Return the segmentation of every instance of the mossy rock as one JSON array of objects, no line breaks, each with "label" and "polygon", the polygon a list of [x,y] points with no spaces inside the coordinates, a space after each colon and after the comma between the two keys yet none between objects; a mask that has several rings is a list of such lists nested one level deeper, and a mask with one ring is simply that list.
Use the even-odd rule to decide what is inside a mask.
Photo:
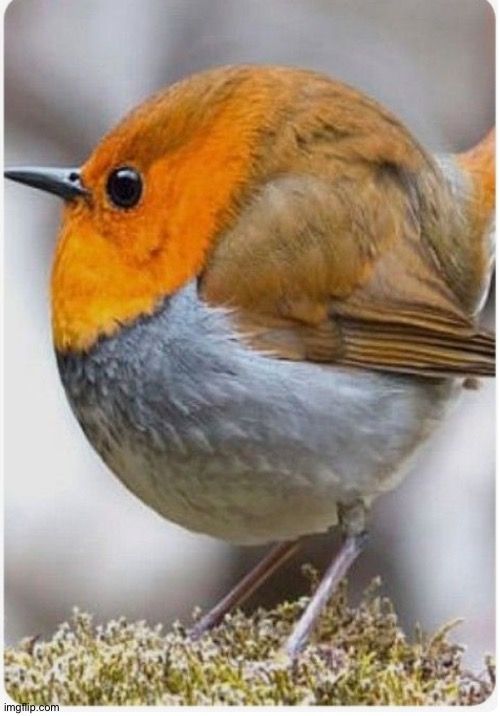
[{"label": "mossy rock", "polygon": [[7,649],[5,655],[6,689],[15,701],[33,704],[90,705],[473,705],[483,701],[493,692],[494,668],[491,660],[487,661],[484,676],[474,676],[462,668],[463,648],[449,640],[450,624],[430,638],[417,631],[411,640],[403,633],[391,603],[377,594],[377,585],[372,585],[357,608],[348,607],[345,584],[325,610],[312,642],[295,665],[290,664],[282,652],[282,646],[294,623],[307,604],[307,596],[293,603],[285,603],[272,610],[260,609],[248,616],[239,611],[227,617],[223,624],[196,642],[192,642],[180,623],[164,634],[160,626],[152,628],[144,622],[129,623],[124,619],[113,620],[103,626],[95,626],[89,614],[75,610],[70,622],[61,625],[49,641],[26,639],[17,647]]}]

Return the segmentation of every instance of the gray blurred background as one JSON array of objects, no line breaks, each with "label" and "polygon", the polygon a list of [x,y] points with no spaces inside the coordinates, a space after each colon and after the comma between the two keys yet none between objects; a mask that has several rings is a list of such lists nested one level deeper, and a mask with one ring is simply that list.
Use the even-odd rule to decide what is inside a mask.
[{"label": "gray blurred background", "polygon": [[[87,0],[13,0],[6,11],[6,163],[16,164],[78,165],[122,114],[153,91],[189,73],[218,64],[249,62],[297,65],[324,71],[368,92],[396,112],[424,144],[435,151],[456,151],[474,144],[494,121],[494,15],[486,0]],[[9,642],[34,634],[48,635],[76,604],[103,620],[120,614],[167,624],[175,617],[188,618],[194,605],[209,606],[262,552],[257,549],[237,549],[167,523],[129,494],[92,452],[71,415],[58,380],[51,347],[47,285],[60,208],[56,199],[10,184],[5,188],[6,328],[6,637]],[[453,616],[466,619],[456,635],[467,647],[469,664],[479,667],[483,653],[494,648],[494,385],[491,381],[468,393],[400,488],[375,505],[371,544],[353,571],[350,588],[354,599],[374,575],[382,575],[384,592],[392,597],[407,629],[417,621],[430,631]],[[304,559],[324,567],[335,543],[334,535],[312,539],[308,548],[253,599],[255,603],[269,603],[305,589],[299,565]]]}]

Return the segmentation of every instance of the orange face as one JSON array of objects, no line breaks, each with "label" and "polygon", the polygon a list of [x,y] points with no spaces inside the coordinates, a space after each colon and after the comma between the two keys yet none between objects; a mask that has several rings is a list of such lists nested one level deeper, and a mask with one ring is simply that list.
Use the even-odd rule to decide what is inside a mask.
[{"label": "orange face", "polygon": [[[234,77],[228,72],[220,76],[207,73],[185,83],[179,83],[163,94],[153,98],[133,113],[100,144],[82,168],[81,175],[83,184],[90,194],[66,205],[52,275],[53,330],[56,348],[62,351],[88,349],[100,335],[110,335],[122,324],[152,311],[161,299],[171,294],[200,272],[206,252],[218,229],[228,221],[234,199],[248,178],[255,135],[269,100],[264,87],[249,109],[246,84],[256,81],[246,75]],[[107,186],[110,174],[123,165],[134,168],[142,180],[142,193],[136,205],[130,208],[117,207],[110,198]]]}]

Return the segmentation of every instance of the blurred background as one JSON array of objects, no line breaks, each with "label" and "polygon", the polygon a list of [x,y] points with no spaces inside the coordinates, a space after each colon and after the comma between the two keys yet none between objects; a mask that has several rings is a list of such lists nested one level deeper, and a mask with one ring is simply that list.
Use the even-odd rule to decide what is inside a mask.
[{"label": "blurred background", "polygon": [[[219,64],[251,62],[296,65],[324,71],[373,95],[398,114],[421,142],[434,151],[456,151],[473,145],[494,122],[494,14],[485,0],[176,0],[12,0],[5,17],[6,164],[79,165],[102,135],[130,108],[157,89],[195,71]],[[58,379],[51,344],[47,285],[60,208],[56,199],[9,183],[5,188],[6,536],[6,638],[9,643],[27,635],[49,635],[75,604],[103,620],[120,615],[168,624],[175,618],[188,618],[194,605],[208,606],[260,557],[262,550],[234,548],[167,523],[125,490],[93,453],[70,412]],[[370,545],[351,575],[353,601],[374,575],[382,575],[384,592],[393,599],[406,629],[418,622],[429,632],[452,617],[464,617],[456,637],[467,646],[468,662],[478,669],[484,653],[494,649],[494,382],[486,381],[477,392],[470,390],[399,489],[375,504]],[[254,603],[271,603],[306,589],[299,565],[307,559],[322,569],[336,544],[335,535],[316,538],[254,598]]]}]

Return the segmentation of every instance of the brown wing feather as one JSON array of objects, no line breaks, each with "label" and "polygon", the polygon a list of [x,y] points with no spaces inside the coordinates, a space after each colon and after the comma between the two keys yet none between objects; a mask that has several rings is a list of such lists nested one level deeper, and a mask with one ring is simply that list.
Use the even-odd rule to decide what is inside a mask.
[{"label": "brown wing feather", "polygon": [[493,376],[495,372],[495,336],[486,330],[476,330],[472,326],[445,321],[440,317],[432,317],[425,326],[420,318],[415,318],[414,322],[407,322],[408,316],[389,315],[387,322],[382,312],[375,320],[361,320],[346,318],[331,319],[314,326],[288,319],[273,319],[268,316],[235,311],[233,317],[236,325],[246,343],[259,350],[270,353],[279,358],[346,365],[376,370],[432,376]]},{"label": "brown wing feather", "polygon": [[449,333],[442,329],[438,331],[395,323],[384,323],[382,319],[378,322],[347,321],[343,323],[344,353],[339,362],[346,365],[354,365],[381,370],[439,376],[456,374],[463,375],[491,376],[495,374],[495,341],[493,336],[485,331],[477,331],[464,327],[459,331],[453,326],[453,333]]},{"label": "brown wing feather", "polygon": [[276,153],[270,145],[255,172],[262,179],[246,194],[233,225],[221,233],[208,260],[200,285],[203,296],[213,304],[232,307],[235,324],[249,345],[284,359],[329,362],[370,369],[425,375],[494,375],[494,336],[476,327],[473,314],[488,278],[469,267],[471,238],[454,194],[437,167],[391,116],[370,105],[374,124],[368,133],[360,118],[369,109],[350,96],[353,112],[348,119],[335,113],[335,103],[321,105],[320,116],[305,110],[295,118],[291,115],[276,145]]}]

